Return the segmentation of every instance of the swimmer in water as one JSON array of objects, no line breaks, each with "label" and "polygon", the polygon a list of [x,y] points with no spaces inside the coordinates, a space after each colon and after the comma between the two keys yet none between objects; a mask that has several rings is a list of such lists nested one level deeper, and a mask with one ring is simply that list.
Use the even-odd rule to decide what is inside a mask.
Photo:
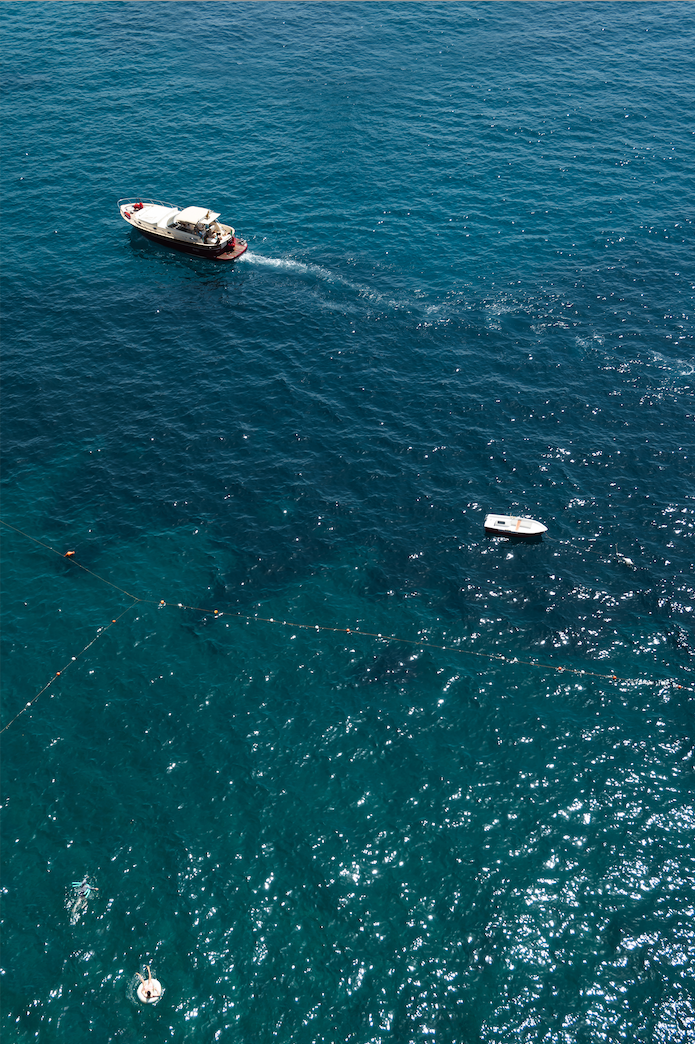
[{"label": "swimmer in water", "polygon": [[93,892],[97,892],[98,888],[90,884],[87,878],[82,881],[72,882],[71,887],[78,890],[78,894],[88,899],[90,898]]},{"label": "swimmer in water", "polygon": [[152,1003],[159,999],[163,990],[158,980],[154,979],[151,974],[151,970],[150,966],[146,966],[148,973],[147,981],[140,973],[136,973],[142,984],[138,988],[137,993],[139,998],[146,1003]]},{"label": "swimmer in water", "polygon": [[66,908],[70,913],[70,921],[73,925],[77,923],[82,915],[87,911],[88,905],[88,901],[98,893],[98,888],[90,883],[87,876],[81,881],[74,881],[70,884],[74,892],[70,895],[66,896]]}]

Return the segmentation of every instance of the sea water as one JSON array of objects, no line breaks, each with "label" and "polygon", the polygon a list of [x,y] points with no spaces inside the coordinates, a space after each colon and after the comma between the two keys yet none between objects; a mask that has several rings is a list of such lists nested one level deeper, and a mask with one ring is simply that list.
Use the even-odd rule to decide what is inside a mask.
[{"label": "sea water", "polygon": [[[3,1027],[7,1042],[159,1041],[320,1044],[684,1041],[695,1025],[693,778],[695,483],[693,478],[695,9],[692,4],[107,3],[3,3],[3,613]],[[142,239],[120,219],[115,201],[130,195],[214,207],[250,245],[233,265],[171,253]],[[538,544],[484,537],[486,512],[531,515],[549,527]],[[148,965],[165,990],[157,1006],[140,1006],[134,990]]]}]

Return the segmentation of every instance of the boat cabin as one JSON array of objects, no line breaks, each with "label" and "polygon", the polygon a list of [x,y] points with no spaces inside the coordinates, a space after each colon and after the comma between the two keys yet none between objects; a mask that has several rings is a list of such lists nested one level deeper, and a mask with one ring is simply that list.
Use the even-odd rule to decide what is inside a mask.
[{"label": "boat cabin", "polygon": [[[198,237],[204,242],[213,243],[228,233],[218,222],[220,214],[204,208],[195,206],[191,206],[172,214],[167,222],[167,226]],[[230,229],[231,235],[234,236],[234,229]]]}]

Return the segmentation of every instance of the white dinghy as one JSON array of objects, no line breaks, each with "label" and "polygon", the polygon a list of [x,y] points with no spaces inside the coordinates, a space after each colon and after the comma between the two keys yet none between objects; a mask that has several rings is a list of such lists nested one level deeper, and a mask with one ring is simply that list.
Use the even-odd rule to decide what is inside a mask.
[{"label": "white dinghy", "polygon": [[518,517],[494,514],[488,514],[485,519],[484,526],[486,533],[516,537],[529,537],[540,536],[547,531],[547,527],[538,521],[527,517]]}]

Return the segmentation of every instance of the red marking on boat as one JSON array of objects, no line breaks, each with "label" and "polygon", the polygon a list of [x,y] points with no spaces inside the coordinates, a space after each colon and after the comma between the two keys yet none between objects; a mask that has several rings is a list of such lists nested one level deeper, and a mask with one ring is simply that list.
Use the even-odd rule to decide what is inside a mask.
[{"label": "red marking on boat", "polygon": [[216,255],[214,260],[221,260],[225,261],[234,260],[243,254],[248,248],[248,243],[242,239],[234,238],[232,242],[232,249]]}]

